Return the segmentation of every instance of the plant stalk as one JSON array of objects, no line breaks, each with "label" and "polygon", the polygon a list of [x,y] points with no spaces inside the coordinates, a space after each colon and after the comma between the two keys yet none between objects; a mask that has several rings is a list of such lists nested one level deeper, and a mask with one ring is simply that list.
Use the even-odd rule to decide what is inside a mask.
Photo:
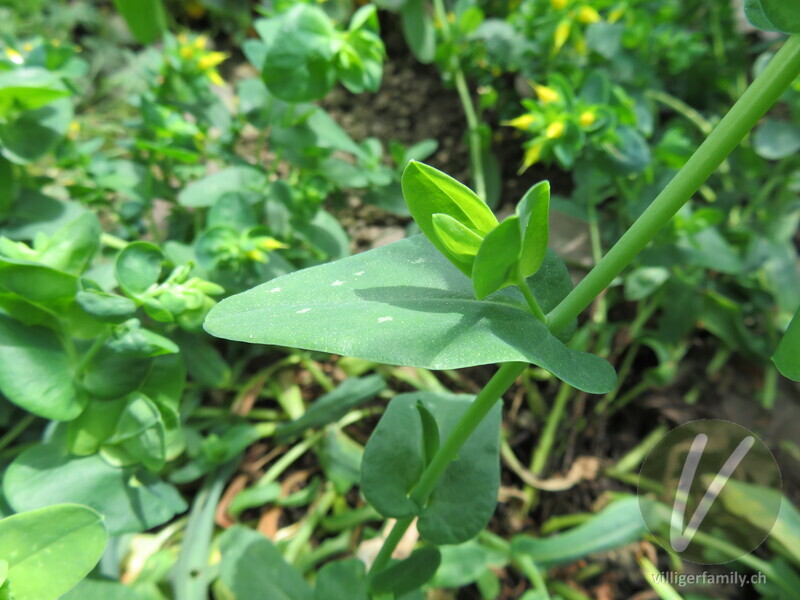
[{"label": "plant stalk", "polygon": [[[418,481],[409,494],[409,498],[421,508],[425,505],[437,482],[451,462],[456,459],[458,451],[496,403],[514,382],[527,366],[527,363],[511,362],[502,365],[479,394],[438,450]],[[405,532],[412,522],[414,518],[405,518],[397,521],[390,532],[372,566],[371,571],[377,573],[386,567],[394,550]]]},{"label": "plant stalk", "polygon": [[605,256],[548,316],[549,326],[554,333],[561,331],[590,304],[656,235],[711,175],[780,97],[800,72],[800,34],[791,35],[765,69],[754,81],[682,168],[631,227],[608,252]]},{"label": "plant stalk", "polygon": [[[468,129],[468,140],[473,181],[476,194],[486,203],[487,195],[485,176],[483,168],[482,151],[482,145],[479,128],[480,123],[468,86],[464,73],[457,55],[453,55],[449,62],[449,67],[453,75],[458,95],[464,111]],[[433,0],[434,9],[438,20],[441,24],[441,30],[446,43],[452,43],[452,35],[446,9],[443,0]]]}]

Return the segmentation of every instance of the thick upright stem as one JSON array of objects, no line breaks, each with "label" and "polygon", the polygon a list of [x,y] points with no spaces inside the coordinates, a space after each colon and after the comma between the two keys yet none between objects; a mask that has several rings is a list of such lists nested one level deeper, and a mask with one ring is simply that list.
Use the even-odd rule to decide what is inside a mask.
[{"label": "thick upright stem", "polygon": [[553,332],[560,331],[586,308],[657,234],[721,164],[800,73],[800,33],[790,37],[761,73],[682,168],[627,232],[618,241],[592,270],[548,316],[548,324]]}]

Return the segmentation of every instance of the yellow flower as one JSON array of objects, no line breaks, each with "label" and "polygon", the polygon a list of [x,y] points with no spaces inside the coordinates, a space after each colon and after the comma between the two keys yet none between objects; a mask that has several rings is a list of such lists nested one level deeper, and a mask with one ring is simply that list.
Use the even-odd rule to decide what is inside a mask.
[{"label": "yellow flower", "polygon": [[268,251],[279,249],[285,249],[289,248],[289,246],[271,237],[266,237],[259,241],[259,246],[264,249]]},{"label": "yellow flower", "polygon": [[19,65],[24,63],[24,58],[19,52],[14,49],[7,47],[4,51],[7,58],[13,63]]},{"label": "yellow flower", "polygon": [[508,126],[514,127],[521,130],[526,131],[536,122],[536,118],[533,114],[527,113],[510,120],[504,122],[501,124]]},{"label": "yellow flower", "polygon": [[582,127],[589,127],[596,121],[596,116],[594,112],[590,110],[586,110],[579,117],[579,121]]},{"label": "yellow flower", "polygon": [[210,70],[205,72],[206,75],[213,85],[220,86],[224,86],[224,81],[216,70]]},{"label": "yellow flower", "polygon": [[228,58],[227,53],[221,52],[208,52],[202,56],[198,62],[198,65],[201,70],[206,71],[214,68]]},{"label": "yellow flower", "polygon": [[29,53],[33,51],[34,47],[32,43],[28,42],[27,42],[23,44],[22,49],[27,53]]},{"label": "yellow flower", "polygon": [[569,37],[571,29],[571,23],[567,20],[563,20],[558,25],[555,31],[553,46],[553,53],[558,52],[565,43]]},{"label": "yellow flower", "polygon": [[206,49],[208,40],[207,36],[201,34],[195,38],[193,43],[195,48],[199,50]]},{"label": "yellow flower", "polygon": [[568,0],[551,0],[551,7],[555,10],[560,10],[564,9],[567,5],[568,4]]},{"label": "yellow flower", "polygon": [[529,147],[526,151],[524,155],[523,164],[518,171],[518,175],[522,173],[535,163],[538,162],[541,156],[542,148],[542,144],[538,143]]},{"label": "yellow flower", "polygon": [[584,5],[578,12],[577,18],[580,23],[585,24],[590,24],[595,23],[601,20],[601,18],[597,10],[592,7],[588,5]]},{"label": "yellow flower", "polygon": [[565,130],[565,126],[563,122],[558,121],[552,123],[546,128],[545,132],[545,136],[550,140],[559,138],[563,135]]},{"label": "yellow flower", "polygon": [[539,99],[542,104],[548,104],[553,103],[559,101],[560,97],[557,91],[549,87],[541,85],[535,85],[534,89]]},{"label": "yellow flower", "polygon": [[180,56],[185,60],[189,60],[193,57],[195,52],[193,46],[182,46],[179,51]]},{"label": "yellow flower", "polygon": [[246,256],[255,262],[259,262],[263,263],[267,262],[267,258],[264,252],[258,249],[253,249],[246,252]]}]

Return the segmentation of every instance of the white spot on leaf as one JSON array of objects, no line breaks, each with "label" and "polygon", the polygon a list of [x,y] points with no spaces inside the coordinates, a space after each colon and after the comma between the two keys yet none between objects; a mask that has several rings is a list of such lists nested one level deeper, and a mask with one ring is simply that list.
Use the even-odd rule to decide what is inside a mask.
[{"label": "white spot on leaf", "polygon": [[339,286],[344,285],[345,282],[343,281],[337,280],[332,283],[331,286]]},{"label": "white spot on leaf", "polygon": [[353,274],[356,276],[360,276],[364,274],[366,272],[364,271],[360,271]]},{"label": "white spot on leaf", "polygon": [[380,323],[391,321],[393,321],[393,317],[389,316],[384,316],[386,317],[379,317],[377,321]]},{"label": "white spot on leaf", "polygon": [[269,293],[276,293],[281,291],[281,289],[280,287],[276,287],[274,288],[269,290]]},{"label": "white spot on leaf", "polygon": [[308,312],[312,309],[310,308],[307,308],[303,309],[296,311],[296,314],[303,314]]},{"label": "white spot on leaf", "polygon": [[410,260],[411,264],[421,264],[426,262],[426,260],[424,257],[420,257],[418,258],[411,261]]}]

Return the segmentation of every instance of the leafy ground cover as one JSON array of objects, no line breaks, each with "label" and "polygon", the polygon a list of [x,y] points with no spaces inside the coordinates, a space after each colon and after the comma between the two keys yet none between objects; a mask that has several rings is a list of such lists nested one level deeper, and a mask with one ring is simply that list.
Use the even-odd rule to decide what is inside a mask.
[{"label": "leafy ground cover", "polygon": [[[796,598],[800,574],[799,474],[800,280],[798,249],[800,13],[794,3],[760,0],[729,4],[662,0],[533,0],[528,2],[385,0],[376,3],[209,0],[62,0],[0,4],[0,599],[346,600],[649,598]],[[671,428],[704,417],[738,422],[763,439],[782,473],[782,485],[768,489],[766,479],[730,481],[719,497],[719,527],[697,531],[694,562],[662,546],[674,499],[638,470]],[[756,550],[742,545],[752,527],[772,531]],[[727,576],[680,584],[659,574]]]}]

